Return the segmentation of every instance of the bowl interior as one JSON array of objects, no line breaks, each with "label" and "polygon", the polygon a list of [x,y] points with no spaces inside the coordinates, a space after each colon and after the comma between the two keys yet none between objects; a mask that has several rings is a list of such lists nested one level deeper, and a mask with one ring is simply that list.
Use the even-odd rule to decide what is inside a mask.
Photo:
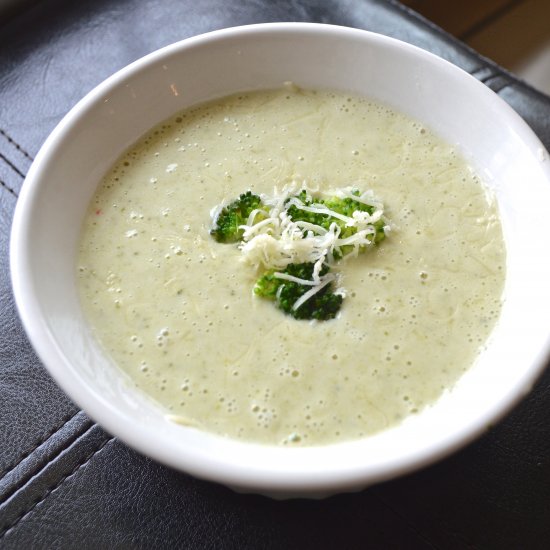
[{"label": "bowl interior", "polygon": [[[242,489],[282,495],[312,495],[359,488],[423,465],[469,441],[528,391],[545,360],[549,345],[550,319],[550,260],[543,253],[550,231],[550,171],[548,153],[523,121],[495,94],[461,70],[428,53],[392,39],[357,30],[313,24],[267,24],[219,31],[181,42],[154,53],[119,72],[90,93],[62,121],[44,145],[30,171],[17,207],[12,236],[12,274],[16,300],[27,332],[40,357],[60,385],[91,416],[131,446],[167,464]],[[235,442],[165,422],[162,412],[144,397],[129,389],[123,376],[95,343],[80,310],[75,278],[75,253],[83,216],[100,179],[122,152],[153,126],[187,106],[239,91],[280,87],[287,80],[303,87],[341,90],[373,97],[419,120],[449,142],[458,146],[498,198],[507,250],[507,276],[503,314],[486,350],[455,388],[433,406],[395,428],[363,440],[320,448],[284,449]]]}]

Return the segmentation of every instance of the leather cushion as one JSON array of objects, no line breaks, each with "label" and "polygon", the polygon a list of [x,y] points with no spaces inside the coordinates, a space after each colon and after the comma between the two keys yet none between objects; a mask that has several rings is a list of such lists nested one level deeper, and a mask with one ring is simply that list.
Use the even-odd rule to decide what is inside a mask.
[{"label": "leather cushion", "polygon": [[8,239],[13,210],[23,179],[42,142],[64,114],[85,94],[113,72],[150,51],[192,35],[227,26],[270,21],[315,21],[363,28],[405,40],[448,59],[487,84],[520,113],[549,148],[550,144],[550,100],[397,2],[380,0],[276,0],[152,0],[144,3],[134,0],[41,0],[2,23],[0,30],[0,419],[0,546],[10,548],[133,548],[166,547],[213,548],[365,548],[546,548],[550,533],[550,422],[550,371],[544,374],[530,396],[500,423],[467,448],[423,471],[358,492],[321,501],[276,502],[259,496],[239,495],[225,488],[167,469],[125,447],[95,424],[59,390],[35,356],[20,325],[11,294],[8,267]]}]

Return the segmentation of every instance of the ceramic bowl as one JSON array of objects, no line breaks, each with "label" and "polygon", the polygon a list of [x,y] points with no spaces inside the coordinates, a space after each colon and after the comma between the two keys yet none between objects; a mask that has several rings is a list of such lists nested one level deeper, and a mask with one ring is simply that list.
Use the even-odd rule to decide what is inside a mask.
[{"label": "ceramic bowl", "polygon": [[[16,209],[11,242],[11,268],[15,298],[25,329],[41,360],[62,389],[99,424],[128,445],[168,466],[239,489],[278,497],[305,496],[315,497],[355,490],[427,465],[468,443],[496,421],[529,391],[548,358],[550,326],[550,257],[547,253],[550,233],[550,164],[548,153],[523,120],[493,92],[454,65],[409,44],[361,30],[317,24],[281,23],[248,26],[217,31],[173,44],[136,61],[103,82],[76,105],[57,126],[42,147],[26,178]],[[163,413],[127,385],[121,373],[94,340],[79,305],[75,273],[77,241],[87,205],[102,177],[119,156],[147,130],[187,106],[239,91],[278,87],[287,80],[308,88],[328,88],[364,95],[386,103],[416,119],[459,148],[497,196],[507,250],[505,299],[501,317],[486,349],[448,395],[400,425],[368,438],[346,443],[306,448],[286,448],[243,443],[166,422]]]}]

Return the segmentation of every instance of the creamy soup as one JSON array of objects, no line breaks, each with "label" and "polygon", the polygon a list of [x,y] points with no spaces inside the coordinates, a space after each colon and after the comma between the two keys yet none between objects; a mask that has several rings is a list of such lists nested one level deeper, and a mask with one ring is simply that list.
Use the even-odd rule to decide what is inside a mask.
[{"label": "creamy soup", "polygon": [[[152,130],[116,162],[93,197],[83,228],[77,265],[82,304],[99,341],[133,384],[164,408],[168,420],[234,438],[268,444],[313,445],[360,438],[392,426],[437,400],[474,362],[499,317],[504,279],[505,250],[495,201],[459,153],[420,124],[374,101],[338,93],[285,88],[233,96],[182,112]],[[339,267],[341,280],[347,294],[337,318],[327,321],[294,320],[251,291],[259,273],[242,261],[237,244],[220,244],[211,238],[211,208],[248,190],[266,194],[292,180],[303,180],[320,190],[350,186],[372,191],[383,203],[391,231],[383,242]]]}]

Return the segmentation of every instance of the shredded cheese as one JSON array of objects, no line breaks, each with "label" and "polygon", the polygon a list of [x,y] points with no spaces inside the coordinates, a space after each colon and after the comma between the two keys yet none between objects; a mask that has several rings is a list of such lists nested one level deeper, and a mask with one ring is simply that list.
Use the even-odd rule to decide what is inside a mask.
[{"label": "shredded cheese", "polygon": [[323,278],[320,284],[317,285],[305,293],[293,304],[292,309],[296,311],[298,308],[313,296],[328,284],[334,280],[335,278],[334,274],[330,273]]},{"label": "shredded cheese", "polygon": [[[320,274],[324,266],[332,267],[341,256],[356,256],[362,248],[373,244],[376,231],[374,224],[383,218],[383,206],[369,190],[359,195],[353,186],[321,193],[316,189],[309,188],[306,182],[292,181],[279,190],[276,186],[272,195],[261,194],[262,207],[252,211],[244,225],[240,226],[243,232],[242,241],[239,245],[243,260],[257,268],[262,267],[269,270],[275,270],[274,275],[278,279],[291,281],[311,288],[300,297],[292,307],[296,310],[329,283],[339,278],[333,273]],[[328,208],[324,203],[313,201],[316,196],[320,198],[324,196],[350,199],[374,208],[372,214],[356,209],[350,217]],[[327,216],[327,220],[334,220],[328,228],[303,220],[293,220],[287,211],[292,206],[303,211]],[[289,264],[314,263],[312,280],[305,280],[282,272]],[[344,222],[344,228],[355,228],[355,233],[341,238],[342,224],[337,222]],[[309,204],[304,204],[297,195],[304,192]],[[223,204],[211,211],[213,216],[219,214]],[[342,288],[337,288],[335,292],[344,296],[346,291]],[[342,247],[346,247],[346,255],[342,254]],[[389,230],[389,225],[385,224],[384,231]],[[278,295],[282,289],[282,284],[278,290]]]},{"label": "shredded cheese", "polygon": [[[249,217],[246,225],[241,226],[243,237],[240,247],[243,254],[243,260],[256,267],[262,266],[268,269],[285,269],[290,263],[319,262],[333,265],[335,254],[340,257],[342,247],[352,247],[352,256],[356,255],[362,247],[371,245],[376,231],[373,224],[379,221],[383,216],[383,205],[375,199],[371,191],[364,192],[360,195],[354,194],[354,188],[350,187],[327,192],[323,195],[342,198],[349,198],[375,208],[373,213],[356,210],[351,217],[332,210],[323,204],[313,202],[311,205],[304,204],[296,195],[303,191],[310,200],[316,194],[317,190],[309,188],[305,182],[299,183],[294,180],[280,190],[276,186],[272,195],[261,195],[264,208],[253,211]],[[336,220],[344,221],[345,227],[353,227],[357,230],[353,235],[340,239],[341,228],[336,222],[332,223],[328,230],[324,227],[302,220],[293,221],[286,211],[292,205],[300,210],[325,215]],[[263,219],[254,224],[255,217],[261,212]]]}]

